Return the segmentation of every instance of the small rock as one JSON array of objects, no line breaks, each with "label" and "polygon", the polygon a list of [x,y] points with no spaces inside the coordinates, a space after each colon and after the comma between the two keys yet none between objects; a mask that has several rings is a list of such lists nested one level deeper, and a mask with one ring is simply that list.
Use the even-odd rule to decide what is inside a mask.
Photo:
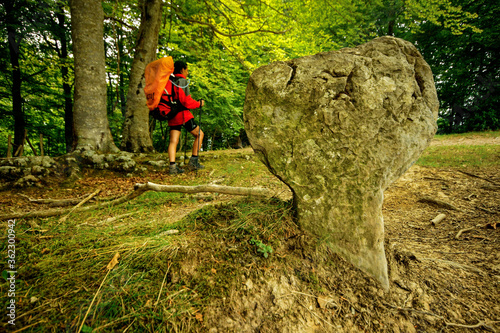
[{"label": "small rock", "polygon": [[148,164],[158,167],[165,167],[167,165],[166,161],[162,160],[158,160],[160,161],[149,161]]},{"label": "small rock", "polygon": [[248,290],[249,290],[253,289],[253,285],[254,286],[252,281],[250,280],[252,279],[248,279],[245,283],[245,285],[247,289]]},{"label": "small rock", "polygon": [[31,173],[34,175],[39,175],[43,173],[44,169],[44,168],[38,165],[34,165],[31,169]]}]

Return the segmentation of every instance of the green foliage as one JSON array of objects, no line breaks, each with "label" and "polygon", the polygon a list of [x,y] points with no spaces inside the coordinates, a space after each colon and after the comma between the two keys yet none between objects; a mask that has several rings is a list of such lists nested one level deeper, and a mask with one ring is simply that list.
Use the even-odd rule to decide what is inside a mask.
[{"label": "green foliage", "polygon": [[264,258],[268,258],[269,254],[273,254],[273,250],[271,246],[270,245],[266,245],[259,240],[255,240],[253,237],[249,242],[250,245],[254,245],[256,248],[257,252],[262,254]]},{"label": "green foliage", "polygon": [[[415,42],[433,69],[441,105],[439,129],[442,133],[495,129],[500,127],[498,83],[499,71],[497,42],[499,38],[499,4],[491,0],[440,0],[428,1],[376,0],[367,2],[359,0],[320,1],[314,0],[210,1],[186,0],[188,1],[164,3],[162,25],[159,34],[158,57],[169,55],[187,62],[190,66],[191,92],[194,99],[206,99],[206,107],[194,113],[205,133],[204,150],[226,149],[245,136],[242,117],[246,85],[253,70],[269,63],[361,44],[377,36],[394,35]],[[20,67],[22,75],[21,91],[24,117],[31,142],[37,146],[40,133],[44,135],[50,156],[65,153],[64,113],[68,107],[63,84],[71,91],[73,80],[71,45],[67,2],[16,0],[17,14],[15,28],[19,38]],[[141,16],[141,2],[107,0],[102,2],[105,13],[104,35],[108,89],[108,117],[114,141],[119,144],[124,117],[128,87],[128,77],[132,64]],[[0,20],[1,39],[5,42],[0,45],[0,135],[4,138],[14,133],[12,90],[12,68],[7,41],[7,20]],[[158,150],[163,151],[165,138],[158,125],[152,137]],[[7,148],[6,139],[0,141],[0,155],[5,156]],[[68,56],[62,54],[62,40],[67,40]],[[66,24],[59,24],[57,14],[66,16]],[[0,4],[0,16],[5,17],[5,4]]]},{"label": "green foliage", "polygon": [[[441,104],[439,126],[439,133],[456,133],[474,131],[494,130],[500,128],[500,95],[498,91],[500,73],[498,41],[500,37],[500,6],[496,1],[481,0],[477,1],[455,0],[457,4],[462,6],[463,10],[478,14],[474,22],[477,29],[467,29],[458,35],[442,26],[429,23],[422,24],[420,31],[413,38],[431,67],[435,76],[436,86]],[[477,33],[479,28],[483,33]]]}]

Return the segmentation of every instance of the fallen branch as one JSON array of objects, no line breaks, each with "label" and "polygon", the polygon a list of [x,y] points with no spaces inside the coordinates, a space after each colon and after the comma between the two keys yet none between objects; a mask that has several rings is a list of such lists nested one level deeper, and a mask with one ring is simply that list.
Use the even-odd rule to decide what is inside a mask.
[{"label": "fallen branch", "polygon": [[476,178],[484,180],[493,184],[497,186],[499,186],[499,184],[494,181],[491,180],[474,174],[464,171],[460,170],[456,170],[466,175]]},{"label": "fallen branch", "polygon": [[149,182],[143,184],[136,184],[134,189],[141,189],[145,191],[166,192],[189,193],[189,194],[205,192],[218,193],[234,195],[268,196],[272,195],[271,191],[267,189],[263,188],[257,188],[237,187],[214,185],[183,186],[179,185],[161,185]]},{"label": "fallen branch", "polygon": [[429,197],[424,197],[420,199],[417,201],[421,202],[434,204],[440,207],[451,210],[455,210],[458,211],[459,209],[453,205],[449,203],[436,199]]},{"label": "fallen branch", "polygon": [[128,194],[111,201],[77,208],[76,207],[64,209],[53,209],[38,211],[0,214],[0,220],[27,218],[40,218],[63,215],[70,213],[83,212],[104,207],[109,207],[116,206],[134,199],[139,196],[148,191],[167,192],[192,193],[206,192],[219,193],[234,195],[268,196],[273,195],[270,190],[263,188],[256,188],[236,187],[212,185],[186,186],[170,185],[160,185],[148,182],[144,184],[136,184],[133,191]]},{"label": "fallen branch", "polygon": [[77,198],[61,199],[34,199],[28,196],[23,194],[19,194],[19,196],[26,198],[29,202],[39,204],[47,204],[51,207],[59,207],[78,204],[84,197]]},{"label": "fallen branch", "polygon": [[[8,213],[0,215],[0,220],[12,219],[27,218],[34,218],[36,217],[41,218],[62,215],[69,212],[74,208],[67,208],[65,209],[53,209],[37,211],[28,212]],[[83,212],[104,207],[110,207],[118,205],[131,200],[145,192],[142,190],[135,190],[128,194],[111,201],[78,208],[72,212]]]}]

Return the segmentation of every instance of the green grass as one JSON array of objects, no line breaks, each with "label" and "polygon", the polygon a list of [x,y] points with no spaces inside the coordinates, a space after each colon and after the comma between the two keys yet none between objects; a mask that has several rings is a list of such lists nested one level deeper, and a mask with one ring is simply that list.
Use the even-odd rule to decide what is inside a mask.
[{"label": "green grass", "polygon": [[[19,264],[17,285],[25,315],[17,319],[17,327],[25,327],[37,322],[28,332],[48,332],[77,331],[89,306],[90,312],[85,323],[84,331],[95,332],[127,331],[132,332],[182,332],[199,331],[204,325],[198,316],[213,306],[220,306],[233,289],[242,284],[241,277],[249,264],[255,267],[265,266],[269,260],[280,260],[269,251],[269,258],[265,258],[251,242],[252,238],[274,249],[280,246],[281,239],[295,233],[296,226],[293,221],[291,203],[273,199],[235,198],[229,203],[206,206],[175,222],[169,208],[188,206],[197,201],[190,195],[149,192],[123,205],[71,215],[65,223],[59,223],[59,217],[35,220],[45,232],[34,232],[28,223],[20,219],[16,230],[19,239],[15,257]],[[120,263],[111,271],[91,307],[91,302],[107,272],[106,266],[116,252],[120,252]],[[130,212],[135,214],[110,223],[99,223],[110,217]],[[0,292],[5,293],[6,283],[2,282]],[[172,229],[178,230],[178,234],[167,234]]]},{"label": "green grass", "polygon": [[484,137],[482,138],[495,138],[500,136],[500,131],[486,131],[482,132],[472,132],[453,134],[447,134],[435,135],[434,139],[439,141],[444,140],[459,138]]},{"label": "green grass", "polygon": [[458,145],[451,145],[449,146],[436,146],[428,147],[423,153],[417,162],[417,165],[440,168],[445,167],[450,167],[463,168],[472,167],[476,168],[481,167],[491,167],[500,166],[500,145],[478,145],[474,146]]},{"label": "green grass", "polygon": [[[500,166],[500,144],[494,144],[471,145],[457,144],[463,139],[500,138],[500,131],[488,131],[486,132],[473,132],[457,134],[441,135],[436,135],[434,138],[439,144],[435,146],[431,146],[426,149],[416,163],[416,165],[440,168],[445,167],[465,168],[496,167]],[[446,144],[446,141],[449,141],[456,144]]]}]

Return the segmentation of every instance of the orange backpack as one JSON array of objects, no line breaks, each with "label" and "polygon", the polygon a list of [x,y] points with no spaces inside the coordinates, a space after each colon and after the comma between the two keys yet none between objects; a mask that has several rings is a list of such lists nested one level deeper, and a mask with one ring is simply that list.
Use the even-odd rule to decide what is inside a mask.
[{"label": "orange backpack", "polygon": [[174,70],[174,64],[172,56],[168,56],[157,60],[150,63],[146,66],[145,73],[145,78],[146,84],[144,90],[146,95],[148,108],[152,111],[157,107],[159,103],[164,89],[170,77]]}]

